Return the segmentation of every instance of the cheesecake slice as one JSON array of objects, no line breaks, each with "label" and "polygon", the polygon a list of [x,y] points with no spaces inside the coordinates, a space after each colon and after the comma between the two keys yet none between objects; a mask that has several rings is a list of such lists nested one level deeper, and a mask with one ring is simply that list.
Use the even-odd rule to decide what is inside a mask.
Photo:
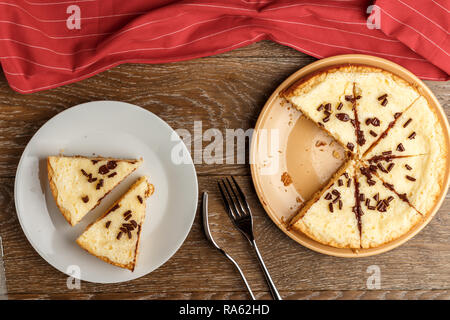
[{"label": "cheesecake slice", "polygon": [[358,219],[354,209],[355,203],[355,183],[354,179],[355,171],[355,160],[349,160],[342,166],[325,187],[317,193],[303,206],[295,217],[291,221],[290,228],[296,231],[302,232],[311,238],[323,244],[341,248],[360,248],[360,235]]},{"label": "cheesecake slice", "polygon": [[411,199],[406,195],[397,193],[392,185],[385,183],[369,170],[371,169],[363,166],[357,169],[357,174],[359,202],[361,217],[361,248],[373,248],[394,240],[404,235],[416,225],[423,217],[411,204]]},{"label": "cheesecake slice", "polygon": [[[443,186],[445,159],[438,159],[439,165],[437,165],[435,157],[431,154],[424,154],[426,155],[410,156],[396,158],[390,157],[380,157],[372,161],[366,161],[366,165],[384,182],[389,185],[399,194],[404,195],[408,198],[411,205],[423,215],[426,215],[434,206]],[[433,171],[428,168],[435,168]]]},{"label": "cheesecake slice", "polygon": [[104,213],[101,217],[88,227],[84,232],[76,241],[80,247],[84,249],[91,254],[113,265],[134,271],[136,265],[139,248],[139,242],[145,217],[146,207],[146,200],[154,191],[153,185],[148,182],[146,177],[141,177],[133,184],[127,192]]},{"label": "cheesecake slice", "polygon": [[124,179],[141,165],[142,160],[128,159],[129,160],[97,157],[95,158],[79,157],[50,156],[47,160],[48,177],[52,193],[56,203],[64,217],[73,227],[76,224],[90,211],[97,206],[104,197]]},{"label": "cheesecake slice", "polygon": [[[422,96],[413,103],[414,104],[397,118],[394,124],[365,155],[365,159],[372,159],[377,157],[389,155],[396,156],[431,154],[436,162],[438,158],[445,159],[447,153],[443,130],[436,115],[429,106],[427,100]],[[431,161],[431,168],[435,164]]]},{"label": "cheesecake slice", "polygon": [[306,116],[326,131],[332,136],[344,147],[349,151],[356,152],[357,140],[355,135],[353,103],[345,98],[353,94],[353,81],[354,77],[348,72],[348,67],[339,67],[326,70],[294,84],[280,94]]}]

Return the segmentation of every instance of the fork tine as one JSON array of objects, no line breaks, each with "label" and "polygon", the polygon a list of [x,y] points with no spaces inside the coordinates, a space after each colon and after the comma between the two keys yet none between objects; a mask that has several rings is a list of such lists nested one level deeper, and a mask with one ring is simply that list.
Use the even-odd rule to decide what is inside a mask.
[{"label": "fork tine", "polygon": [[[236,218],[238,218],[242,216],[242,215],[236,203],[236,200],[233,198],[232,193],[234,193],[233,189],[229,183],[230,182],[226,179],[223,179],[222,182],[226,192],[229,198],[230,199],[236,213]],[[227,183],[224,181],[227,181],[229,185],[227,187]],[[231,192],[230,190],[231,188]]]},{"label": "fork tine", "polygon": [[[247,213],[244,207],[240,198],[235,191],[231,182],[229,178],[227,176],[226,181],[227,181],[229,186],[232,191],[233,194],[241,209],[242,213],[241,217],[242,216],[246,216],[247,214]],[[234,183],[236,186],[236,182],[234,179]]]},{"label": "fork tine", "polygon": [[[233,221],[236,219],[235,214],[232,209],[229,202],[228,198],[226,196],[222,186],[220,183],[222,181],[218,181],[218,185],[220,192],[222,196],[222,198],[227,210],[226,210],[228,214]],[[223,181],[222,182],[223,184]]]},{"label": "fork tine", "polygon": [[245,195],[237,182],[234,177],[235,176],[231,176],[231,180],[232,179],[239,194],[243,202],[247,209],[247,211],[243,209],[243,211],[247,213],[248,214],[252,213],[251,212],[248,202]]}]

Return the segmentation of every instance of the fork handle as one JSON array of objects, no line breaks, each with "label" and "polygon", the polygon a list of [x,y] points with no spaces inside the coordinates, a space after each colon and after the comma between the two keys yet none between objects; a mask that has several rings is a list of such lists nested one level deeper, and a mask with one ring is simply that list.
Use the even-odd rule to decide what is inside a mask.
[{"label": "fork handle", "polygon": [[255,251],[257,258],[264,275],[269,288],[271,294],[274,300],[282,300],[282,299],[267,269],[254,239],[249,241],[251,245]]}]

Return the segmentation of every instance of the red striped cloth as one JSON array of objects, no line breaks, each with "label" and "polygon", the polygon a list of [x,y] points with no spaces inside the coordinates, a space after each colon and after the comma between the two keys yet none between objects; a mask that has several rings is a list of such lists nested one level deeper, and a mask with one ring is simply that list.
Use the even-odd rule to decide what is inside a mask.
[{"label": "red striped cloth", "polygon": [[369,54],[389,59],[409,69],[423,79],[436,80],[448,80],[450,72],[448,30],[449,17],[448,0],[421,1],[415,0],[377,0],[370,19],[372,27],[378,20],[380,29],[367,27],[368,7],[373,1],[360,0],[310,1],[266,0],[179,1],[163,0],[146,1],[136,0],[73,0],[0,0],[0,59],[3,70],[11,87],[22,94],[56,87],[86,78],[119,64],[128,62],[145,63],[160,63],[184,60],[221,53],[265,39],[272,40],[318,58],[347,53]]}]

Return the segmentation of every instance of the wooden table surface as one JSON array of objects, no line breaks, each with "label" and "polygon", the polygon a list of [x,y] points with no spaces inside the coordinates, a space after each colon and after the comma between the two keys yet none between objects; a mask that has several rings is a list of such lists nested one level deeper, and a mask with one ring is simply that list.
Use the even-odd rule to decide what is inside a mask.
[{"label": "wooden table surface", "polygon": [[[225,54],[183,62],[158,65],[130,64],[119,66],[86,80],[54,89],[27,95],[16,93],[8,85],[4,75],[0,75],[0,234],[3,239],[8,295],[8,299],[105,299],[247,299],[248,295],[235,269],[222,255],[210,247],[202,232],[198,211],[192,228],[185,242],[176,254],[164,265],[147,276],[126,283],[103,285],[82,282],[80,289],[68,289],[66,283],[67,277],[48,264],[31,247],[19,225],[14,204],[14,180],[17,164],[26,145],[34,134],[46,121],[65,109],[80,103],[97,100],[118,100],[141,106],[155,113],[175,129],[183,128],[193,132],[194,121],[202,120],[203,130],[216,127],[224,133],[226,128],[253,128],[265,102],[272,92],[287,76],[316,59],[267,40]],[[259,203],[252,184],[249,164],[219,165],[196,164],[200,191],[209,190],[212,229],[215,237],[241,265],[258,299],[271,299],[254,255],[244,239],[230,224],[219,197],[216,182],[221,176],[233,174],[245,189],[254,212],[255,236],[265,262],[282,296],[289,299],[450,299],[450,198],[448,194],[442,207],[428,226],[414,238],[395,250],[376,256],[351,260],[323,255],[306,249],[289,238],[271,222]],[[449,114],[450,82],[426,82]],[[366,283],[370,274],[366,270],[374,264],[381,269],[381,289],[369,290]]]}]

